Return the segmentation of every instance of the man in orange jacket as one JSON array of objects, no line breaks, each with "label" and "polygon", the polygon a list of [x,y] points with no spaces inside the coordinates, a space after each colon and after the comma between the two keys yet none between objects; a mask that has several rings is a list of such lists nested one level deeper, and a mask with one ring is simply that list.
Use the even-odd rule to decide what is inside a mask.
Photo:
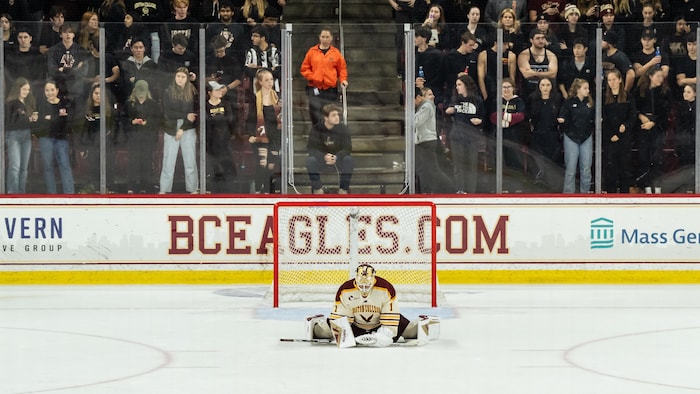
[{"label": "man in orange jacket", "polygon": [[309,108],[312,124],[313,125],[324,119],[321,115],[321,109],[325,104],[338,102],[338,83],[346,87],[348,86],[348,78],[346,62],[339,50],[331,45],[333,39],[333,35],[330,28],[323,27],[319,36],[319,44],[310,48],[307,52],[301,67],[300,74],[308,80],[307,92],[309,99]]}]

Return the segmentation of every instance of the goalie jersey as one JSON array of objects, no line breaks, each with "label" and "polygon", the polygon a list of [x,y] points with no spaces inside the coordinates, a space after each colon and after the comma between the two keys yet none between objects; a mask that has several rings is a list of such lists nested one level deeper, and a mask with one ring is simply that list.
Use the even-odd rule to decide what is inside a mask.
[{"label": "goalie jersey", "polygon": [[374,331],[381,326],[388,327],[396,337],[401,315],[396,300],[396,292],[392,284],[379,276],[374,276],[375,282],[367,296],[363,297],[354,279],[346,281],[339,287],[335,299],[335,304],[329,317],[331,320],[346,317],[351,324],[368,332]]}]

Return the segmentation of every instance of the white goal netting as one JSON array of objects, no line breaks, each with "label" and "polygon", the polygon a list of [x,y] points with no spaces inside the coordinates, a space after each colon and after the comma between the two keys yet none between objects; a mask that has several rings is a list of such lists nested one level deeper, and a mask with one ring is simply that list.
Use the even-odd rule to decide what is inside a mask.
[{"label": "white goal netting", "polygon": [[339,286],[354,275],[355,267],[359,264],[371,264],[376,270],[378,275],[390,281],[395,286],[400,301],[423,302],[436,306],[438,302],[437,282],[435,264],[435,207],[433,203],[404,201],[388,202],[355,201],[351,202],[312,202],[281,202],[275,205],[275,241],[273,300],[274,307],[286,302],[321,301],[332,302]]}]

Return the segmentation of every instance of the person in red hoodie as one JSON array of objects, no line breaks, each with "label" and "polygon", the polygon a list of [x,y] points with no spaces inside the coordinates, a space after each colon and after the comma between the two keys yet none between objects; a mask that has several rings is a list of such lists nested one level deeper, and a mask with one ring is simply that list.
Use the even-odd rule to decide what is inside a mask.
[{"label": "person in red hoodie", "polygon": [[339,50],[332,45],[333,35],[330,28],[323,27],[319,35],[319,44],[310,48],[307,52],[301,66],[300,73],[309,82],[306,89],[309,99],[309,108],[312,126],[324,119],[321,115],[321,109],[327,104],[338,102],[338,83],[347,88],[348,82],[347,64]]}]

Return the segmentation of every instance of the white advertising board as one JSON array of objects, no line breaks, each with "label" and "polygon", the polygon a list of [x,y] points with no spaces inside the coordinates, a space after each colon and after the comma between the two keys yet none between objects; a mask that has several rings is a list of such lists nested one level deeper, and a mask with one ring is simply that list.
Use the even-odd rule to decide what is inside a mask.
[{"label": "white advertising board", "polygon": [[[69,199],[25,199],[19,205],[17,199],[0,199],[0,265],[51,264],[237,264],[267,270],[272,260],[273,199],[196,198],[148,199],[93,199],[73,198]],[[636,263],[700,263],[700,206],[695,198],[651,198],[647,199],[599,198],[490,198],[444,198],[435,201],[439,223],[437,228],[438,264],[446,266],[465,264]]]}]

